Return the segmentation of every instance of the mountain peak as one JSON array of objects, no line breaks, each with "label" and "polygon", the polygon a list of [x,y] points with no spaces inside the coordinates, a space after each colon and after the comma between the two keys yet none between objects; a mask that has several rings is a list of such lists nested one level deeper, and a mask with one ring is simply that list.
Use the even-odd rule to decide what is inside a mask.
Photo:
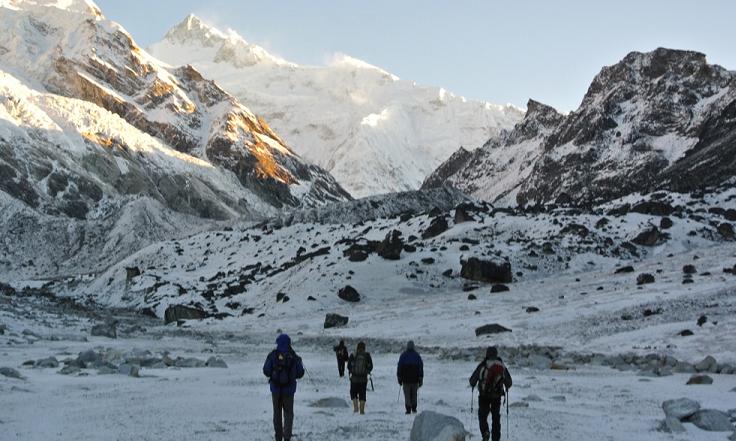
[{"label": "mountain peak", "polygon": [[227,39],[226,35],[214,27],[209,25],[197,16],[191,13],[168,31],[165,37],[168,40],[181,43],[196,41],[201,43],[206,46],[214,45],[214,41]]}]

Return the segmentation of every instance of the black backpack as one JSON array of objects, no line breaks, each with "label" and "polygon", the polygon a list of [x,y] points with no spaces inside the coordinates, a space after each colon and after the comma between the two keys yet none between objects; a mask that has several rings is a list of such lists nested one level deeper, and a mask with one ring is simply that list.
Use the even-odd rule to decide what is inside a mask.
[{"label": "black backpack", "polygon": [[273,367],[270,379],[273,384],[280,387],[285,387],[290,385],[295,379],[294,370],[294,356],[290,353],[282,353],[274,350],[274,360]]},{"label": "black backpack", "polygon": [[364,353],[357,353],[354,359],[353,375],[362,376],[368,374],[368,364],[367,355]]}]

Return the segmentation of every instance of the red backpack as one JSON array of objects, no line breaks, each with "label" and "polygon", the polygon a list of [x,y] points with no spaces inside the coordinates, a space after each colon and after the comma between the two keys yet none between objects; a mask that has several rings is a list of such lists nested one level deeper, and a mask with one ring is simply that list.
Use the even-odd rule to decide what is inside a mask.
[{"label": "red backpack", "polygon": [[505,377],[505,373],[506,369],[503,363],[499,360],[486,360],[480,372],[478,388],[481,395],[490,398],[497,398],[504,395]]}]

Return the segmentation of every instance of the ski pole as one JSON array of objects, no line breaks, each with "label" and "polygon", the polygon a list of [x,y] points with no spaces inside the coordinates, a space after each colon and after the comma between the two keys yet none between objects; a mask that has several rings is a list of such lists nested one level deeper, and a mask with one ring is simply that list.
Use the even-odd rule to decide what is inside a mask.
[{"label": "ski pole", "polygon": [[506,400],[507,420],[506,424],[507,430],[507,440],[510,439],[509,430],[510,432],[509,417],[509,400],[510,402],[509,394],[509,390],[507,387],[506,391],[505,402]]},{"label": "ski pole", "polygon": [[397,401],[398,404],[400,402],[400,398],[402,385],[400,384],[398,388]]}]

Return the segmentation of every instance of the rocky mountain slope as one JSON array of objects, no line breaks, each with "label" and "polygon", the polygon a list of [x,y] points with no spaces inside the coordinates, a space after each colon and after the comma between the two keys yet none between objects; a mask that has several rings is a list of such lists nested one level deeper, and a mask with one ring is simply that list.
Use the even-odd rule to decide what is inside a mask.
[{"label": "rocky mountain slope", "polygon": [[3,31],[0,64],[0,184],[3,191],[45,213],[84,218],[111,199],[129,195],[146,195],[173,210],[202,217],[224,219],[235,215],[261,213],[287,206],[313,205],[350,198],[326,171],[302,161],[263,120],[189,65],[171,70],[141,49],[122,27],[106,19],[92,2],[77,0],[62,3],[42,0],[0,2],[0,21]]},{"label": "rocky mountain slope", "polygon": [[632,52],[617,64],[603,68],[593,81],[579,108],[565,116],[548,107],[530,100],[529,110],[522,122],[499,138],[493,138],[475,152],[458,151],[425,180],[424,188],[446,184],[486,200],[525,204],[545,203],[557,200],[588,204],[609,200],[635,192],[663,189],[685,192],[698,190],[725,182],[736,174],[736,73],[708,63],[701,53],[660,48],[650,53]]},{"label": "rocky mountain slope", "polygon": [[273,56],[259,46],[247,42],[233,31],[222,32],[205,24],[196,16],[190,16],[168,32],[162,41],[151,46],[149,50],[153,55],[174,65],[192,65],[264,116],[298,153],[329,171],[355,197],[417,189],[425,177],[460,146],[475,147],[518,122],[523,113],[515,107],[468,101],[439,88],[421,86],[409,81],[401,80],[379,68],[346,56],[336,57],[329,65],[319,67],[298,65]]}]

